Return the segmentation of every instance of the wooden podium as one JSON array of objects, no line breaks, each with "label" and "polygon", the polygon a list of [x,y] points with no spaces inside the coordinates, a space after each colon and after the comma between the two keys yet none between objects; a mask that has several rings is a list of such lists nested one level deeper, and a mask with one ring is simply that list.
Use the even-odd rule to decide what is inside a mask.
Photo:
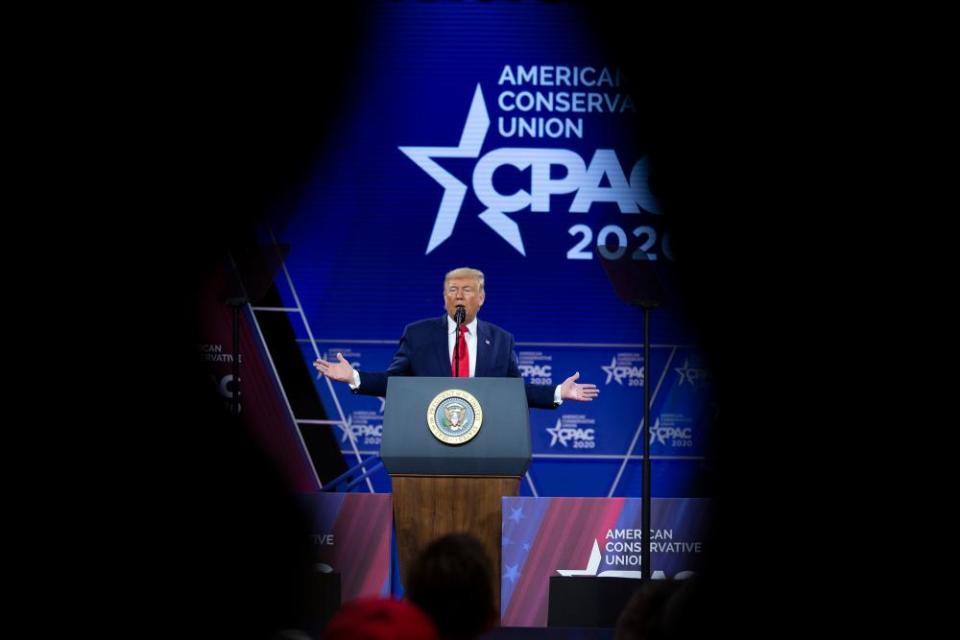
[{"label": "wooden podium", "polygon": [[[528,408],[522,379],[516,378],[391,377],[388,384],[381,449],[381,457],[392,479],[394,516],[402,581],[406,582],[409,568],[420,551],[433,540],[448,533],[467,532],[481,541],[494,564],[492,572],[496,606],[499,612],[501,552],[501,497],[518,495],[519,481],[530,461],[531,449]],[[475,436],[462,444],[447,444],[434,435],[428,424],[428,410],[438,395],[450,392],[456,397],[459,390],[473,396],[481,408],[482,422]]]}]

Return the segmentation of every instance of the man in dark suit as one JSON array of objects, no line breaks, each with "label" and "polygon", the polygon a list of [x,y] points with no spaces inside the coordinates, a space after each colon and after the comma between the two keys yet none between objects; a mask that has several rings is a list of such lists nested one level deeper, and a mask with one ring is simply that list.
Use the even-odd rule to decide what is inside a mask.
[{"label": "man in dark suit", "polygon": [[[358,372],[338,353],[336,363],[317,358],[314,364],[318,371],[332,379],[348,383],[354,392],[368,395],[385,396],[388,377],[395,376],[521,377],[514,348],[514,338],[510,333],[493,324],[478,319],[477,314],[485,299],[483,272],[465,267],[450,271],[444,279],[444,303],[447,314],[443,317],[422,320],[406,326],[394,359],[385,372]],[[591,401],[600,393],[595,384],[578,384],[579,371],[554,388],[525,384],[528,406],[542,408],[554,408],[566,400]],[[465,308],[459,336],[455,319],[458,306]]]}]

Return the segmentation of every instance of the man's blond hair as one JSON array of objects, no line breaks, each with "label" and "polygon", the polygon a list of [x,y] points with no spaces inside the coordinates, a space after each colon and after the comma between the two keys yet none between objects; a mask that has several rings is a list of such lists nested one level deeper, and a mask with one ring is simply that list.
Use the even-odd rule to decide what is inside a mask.
[{"label": "man's blond hair", "polygon": [[480,270],[468,267],[460,267],[450,271],[445,275],[444,282],[444,291],[446,288],[447,283],[450,279],[461,278],[478,279],[479,287],[479,293],[484,293],[484,274]]}]

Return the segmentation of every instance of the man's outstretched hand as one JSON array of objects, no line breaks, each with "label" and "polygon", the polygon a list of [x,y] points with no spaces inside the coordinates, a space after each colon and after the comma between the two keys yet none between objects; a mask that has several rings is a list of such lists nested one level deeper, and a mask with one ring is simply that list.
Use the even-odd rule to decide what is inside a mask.
[{"label": "man's outstretched hand", "polygon": [[336,355],[338,362],[334,363],[318,358],[314,363],[315,368],[322,374],[334,380],[348,383],[352,383],[354,379],[353,374],[354,370],[348,361],[342,355],[339,351]]},{"label": "man's outstretched hand", "polygon": [[578,371],[561,384],[561,400],[586,401],[591,401],[599,395],[599,390],[595,384],[579,384],[575,381],[581,376]]}]

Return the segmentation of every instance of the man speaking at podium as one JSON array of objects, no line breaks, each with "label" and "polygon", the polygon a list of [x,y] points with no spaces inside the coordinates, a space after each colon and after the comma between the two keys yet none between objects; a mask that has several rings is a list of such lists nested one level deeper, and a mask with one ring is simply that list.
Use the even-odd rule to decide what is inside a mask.
[{"label": "man speaking at podium", "polygon": [[[386,372],[358,372],[337,352],[337,362],[329,362],[319,358],[314,363],[315,369],[331,379],[347,383],[355,394],[386,396],[387,381],[390,376],[521,377],[514,348],[514,338],[510,333],[493,324],[477,319],[477,313],[485,301],[484,274],[478,270],[462,266],[449,272],[445,276],[443,293],[446,312],[444,317],[420,320],[406,327],[392,361]],[[599,395],[599,390],[595,384],[578,384],[579,371],[554,388],[525,384],[528,406],[542,408],[555,408],[565,400],[590,401]]]}]

